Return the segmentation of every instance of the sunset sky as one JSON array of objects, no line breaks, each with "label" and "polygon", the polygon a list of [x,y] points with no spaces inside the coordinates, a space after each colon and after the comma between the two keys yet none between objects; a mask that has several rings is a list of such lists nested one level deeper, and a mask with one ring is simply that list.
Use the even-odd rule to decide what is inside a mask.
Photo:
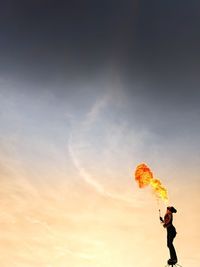
[{"label": "sunset sky", "polygon": [[[200,4],[196,1],[123,1],[105,0],[99,1],[9,0],[1,2],[0,15],[1,40],[0,45],[0,248],[0,267],[164,267],[170,256],[166,244],[166,231],[159,222],[159,207],[163,216],[167,205],[173,205],[178,210],[174,217],[174,224],[178,233],[174,242],[180,264],[184,266],[197,267],[200,261],[200,234],[199,230],[200,212],[200,176],[200,94],[199,85],[200,53],[199,17]],[[134,179],[135,168],[144,161],[151,169],[155,178],[160,179],[169,192],[169,203],[158,201],[150,188],[140,189]]]}]

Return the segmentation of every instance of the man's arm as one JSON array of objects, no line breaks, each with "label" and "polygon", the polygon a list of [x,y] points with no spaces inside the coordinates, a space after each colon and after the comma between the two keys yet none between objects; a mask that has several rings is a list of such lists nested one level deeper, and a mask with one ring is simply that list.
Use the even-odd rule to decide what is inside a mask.
[{"label": "man's arm", "polygon": [[164,218],[164,222],[163,227],[167,227],[167,226],[169,223],[171,219],[171,214],[166,214]]}]

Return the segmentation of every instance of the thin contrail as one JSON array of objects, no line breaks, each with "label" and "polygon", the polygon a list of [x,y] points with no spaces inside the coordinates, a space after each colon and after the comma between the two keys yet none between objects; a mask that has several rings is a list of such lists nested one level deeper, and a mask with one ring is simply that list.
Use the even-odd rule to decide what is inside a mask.
[{"label": "thin contrail", "polygon": [[69,154],[71,158],[74,165],[78,171],[80,175],[86,183],[95,189],[95,191],[102,195],[111,199],[122,201],[126,203],[134,205],[133,204],[133,199],[129,199],[118,195],[118,194],[111,193],[106,191],[104,187],[102,185],[92,178],[92,176],[82,167],[80,162],[75,153],[73,149],[72,136],[70,136],[69,139],[68,144],[68,148]]},{"label": "thin contrail", "polygon": [[88,173],[86,171],[81,165],[79,161],[74,152],[72,145],[72,140],[71,142],[72,137],[70,136],[68,144],[68,148],[69,154],[71,158],[74,165],[79,172],[80,176],[83,177],[84,181],[94,188],[95,190],[101,194],[105,194],[105,191],[102,185],[99,184],[99,183],[92,179],[91,175]]},{"label": "thin contrail", "polygon": [[[129,199],[113,193],[107,192],[103,186],[95,180],[92,177],[85,169],[81,164],[74,150],[73,145],[73,137],[72,133],[71,133],[68,140],[68,151],[72,161],[74,165],[85,182],[89,185],[97,192],[105,197],[107,197],[111,199],[122,201],[127,203],[133,205],[133,199]],[[107,105],[109,100],[110,100],[110,95],[105,95],[105,96],[94,104],[91,109],[86,115],[86,119],[80,124],[79,129],[83,127],[90,128],[91,126],[96,120],[98,116],[102,109],[103,108]]]}]

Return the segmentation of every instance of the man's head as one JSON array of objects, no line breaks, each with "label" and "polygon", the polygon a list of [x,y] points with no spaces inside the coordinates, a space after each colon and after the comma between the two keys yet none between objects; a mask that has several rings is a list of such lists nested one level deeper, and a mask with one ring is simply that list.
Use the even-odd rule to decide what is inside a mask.
[{"label": "man's head", "polygon": [[176,213],[177,211],[173,206],[169,206],[168,208],[167,206],[167,210],[171,212],[172,213]]}]

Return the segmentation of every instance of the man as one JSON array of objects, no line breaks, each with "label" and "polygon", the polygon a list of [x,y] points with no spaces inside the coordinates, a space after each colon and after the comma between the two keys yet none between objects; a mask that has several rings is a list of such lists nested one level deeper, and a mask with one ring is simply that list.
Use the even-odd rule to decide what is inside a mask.
[{"label": "man", "polygon": [[168,264],[171,265],[173,265],[177,263],[177,257],[175,249],[173,245],[173,241],[176,235],[176,230],[174,226],[173,225],[173,213],[175,213],[178,211],[173,207],[167,207],[166,213],[164,217],[164,221],[162,217],[160,217],[161,222],[163,223],[163,227],[167,229],[167,245],[169,249],[170,255],[170,259],[168,260]]}]

